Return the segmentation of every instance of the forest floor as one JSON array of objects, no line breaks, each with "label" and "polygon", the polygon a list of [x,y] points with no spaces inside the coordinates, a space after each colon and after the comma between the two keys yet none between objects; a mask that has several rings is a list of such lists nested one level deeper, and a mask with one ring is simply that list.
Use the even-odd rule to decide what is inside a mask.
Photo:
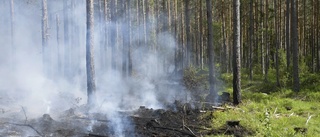
[{"label": "forest floor", "polygon": [[205,136],[222,134],[231,135],[244,136],[253,135],[254,132],[246,129],[236,121],[232,121],[227,124],[227,123],[218,128],[212,128],[211,122],[213,118],[209,115],[204,115],[213,113],[216,111],[224,111],[229,108],[219,107],[214,107],[207,105],[208,108],[203,108],[204,110],[193,108],[190,104],[177,101],[173,104],[169,105],[167,110],[161,109],[156,110],[142,106],[136,110],[132,111],[124,111],[119,113],[122,124],[125,124],[126,129],[118,133],[111,128],[112,120],[108,119],[106,115],[101,113],[82,113],[81,108],[77,110],[75,109],[70,109],[66,111],[57,119],[53,119],[50,115],[46,114],[39,118],[28,120],[26,115],[26,120],[18,120],[11,118],[1,118],[0,129],[1,129],[0,136],[38,136],[45,137],[49,136],[56,137],[68,137],[72,136],[76,137],[80,136],[89,137],[105,137],[130,136],[145,137],[184,136],[188,137]]},{"label": "forest floor", "polygon": [[[157,109],[147,108],[143,106],[135,110],[119,112],[117,116],[123,127],[123,131],[114,131],[111,125],[116,122],[102,113],[87,113],[85,105],[78,108],[72,108],[63,112],[58,118],[52,118],[49,114],[44,114],[40,117],[33,119],[28,119],[23,109],[18,112],[23,118],[18,120],[13,116],[2,117],[6,112],[0,108],[0,136],[6,136],[17,137],[21,136],[60,137],[116,137],[121,136],[152,137],[168,137],[175,136],[179,137],[214,136],[279,136],[283,137],[300,136],[310,136],[308,137],[320,136],[320,128],[319,124],[320,118],[320,99],[319,84],[312,84],[316,86],[310,89],[311,86],[302,85],[302,90],[296,93],[289,89],[274,87],[272,82],[254,81],[244,81],[242,87],[242,103],[237,106],[233,106],[230,100],[222,104],[214,105],[207,102],[201,102],[201,104],[190,104],[177,101],[172,104],[167,104],[166,109]],[[224,88],[224,92],[232,93],[232,86],[229,81]],[[227,75],[225,79],[230,79],[231,75]],[[306,82],[311,80],[302,80]],[[202,106],[198,108],[194,106]]]}]

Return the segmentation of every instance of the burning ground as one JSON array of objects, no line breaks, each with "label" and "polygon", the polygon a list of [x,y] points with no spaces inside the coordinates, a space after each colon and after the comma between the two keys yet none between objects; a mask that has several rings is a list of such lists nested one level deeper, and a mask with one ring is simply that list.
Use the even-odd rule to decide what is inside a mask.
[{"label": "burning ground", "polygon": [[[210,125],[212,117],[204,115],[207,113],[214,113],[214,111],[222,111],[226,108],[220,107],[212,107],[205,110],[201,110],[197,108],[193,108],[189,103],[182,103],[178,101],[166,107],[169,109],[157,109],[147,108],[143,106],[135,110],[120,111],[116,112],[118,123],[114,123],[113,118],[102,113],[89,113],[85,105],[77,108],[72,108],[60,114],[58,118],[52,118],[49,114],[45,114],[39,118],[29,119],[24,110],[23,107],[20,112],[10,113],[16,115],[24,115],[24,119],[16,119],[15,117],[7,118],[1,118],[0,126],[2,130],[0,136],[42,136],[65,137],[73,136],[96,137],[112,137],[125,136],[148,137],[152,136],[156,137],[171,136],[189,136],[193,137],[198,136],[223,134],[241,136],[253,135],[253,132],[242,127],[237,121],[233,122],[228,122],[225,126],[218,129],[213,129]],[[4,114],[10,112],[1,112]]]}]

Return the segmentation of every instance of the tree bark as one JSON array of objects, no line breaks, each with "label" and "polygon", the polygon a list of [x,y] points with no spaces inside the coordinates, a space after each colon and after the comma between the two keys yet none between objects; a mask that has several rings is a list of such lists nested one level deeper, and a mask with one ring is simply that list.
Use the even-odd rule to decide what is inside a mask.
[{"label": "tree bark", "polygon": [[237,105],[241,103],[241,68],[240,49],[240,0],[234,0],[233,3],[233,9],[234,7],[233,14],[233,27],[234,25],[233,32],[233,73],[233,104]]},{"label": "tree bark", "polygon": [[[217,98],[217,94],[215,90],[215,84],[214,67],[214,58],[213,37],[213,31],[212,14],[212,10],[211,12],[212,6],[212,1],[210,0],[206,0],[207,13],[207,17],[208,33],[208,50],[209,64],[208,62],[209,68],[209,80],[210,90],[209,97],[210,100],[213,99],[213,101],[217,101],[215,99]],[[186,27],[188,27],[187,25]],[[214,98],[211,98],[212,97]]]},{"label": "tree bark", "polygon": [[92,106],[95,99],[95,94],[96,88],[95,81],[95,77],[94,58],[94,13],[93,15],[94,9],[93,4],[93,0],[86,0],[86,9],[87,13],[86,18],[87,19],[86,24],[87,29],[86,32],[86,61],[87,79],[87,94],[88,98],[87,103]]},{"label": "tree bark", "polygon": [[58,74],[61,75],[62,69],[61,57],[60,46],[60,19],[58,14],[56,14],[56,30],[57,46],[57,60]]},{"label": "tree bark", "polygon": [[291,58],[290,56],[291,52],[290,39],[290,23],[289,25],[290,21],[290,0],[286,0],[286,27],[285,25],[286,31],[286,52],[287,66],[287,70],[289,70],[290,66],[290,61],[291,63],[290,59]]},{"label": "tree bark", "polygon": [[298,35],[297,24],[298,22],[296,4],[297,4],[297,0],[292,0],[291,7],[292,21],[291,25],[292,23],[292,37],[293,57],[293,89],[296,93],[297,92],[301,89],[300,88],[299,71],[299,67],[298,69],[299,63],[298,65],[299,61],[298,44]]},{"label": "tree bark", "polygon": [[[186,62],[186,66],[189,67],[191,64],[192,55],[192,51],[190,41],[191,37],[190,36],[190,20],[189,9],[190,11],[189,6],[189,0],[184,0],[184,4],[185,8],[184,9],[185,19],[186,39],[186,51],[187,55],[186,58],[187,58]],[[210,10],[211,12],[211,9]]]},{"label": "tree bark", "polygon": [[47,57],[49,57],[45,54],[47,54],[48,38],[48,19],[47,4],[47,0],[42,0],[42,48],[43,68],[45,73],[47,73],[47,71],[48,71],[46,66],[48,62],[49,61]]},{"label": "tree bark", "polygon": [[266,9],[265,23],[266,33],[265,38],[266,44],[265,42],[266,48],[266,59],[265,64],[266,62],[265,69],[265,80],[267,83],[268,79],[268,75],[270,58],[269,59],[270,49],[269,34],[268,35],[269,27],[268,23],[269,15],[269,7],[268,0],[266,0],[265,11]]},{"label": "tree bark", "polygon": [[276,62],[275,60],[276,76],[276,80],[278,88],[280,86],[279,75],[279,54],[278,56],[279,52],[278,54],[279,46],[279,38],[278,31],[279,33],[278,25],[277,21],[278,21],[277,0],[274,0],[274,13],[275,11],[274,15],[275,14],[274,22],[275,36],[275,41],[276,51],[275,55],[276,53],[275,57],[276,56],[275,58]]},{"label": "tree bark", "polygon": [[68,78],[69,78],[70,68],[70,56],[69,52],[70,54],[69,33],[69,24],[68,7],[68,1],[70,0],[64,0],[63,2],[63,6],[64,22],[64,75]]},{"label": "tree bark", "polygon": [[[111,65],[113,70],[116,70],[116,42],[117,36],[116,25],[113,25],[109,28],[111,29],[110,32],[109,39],[110,37],[111,53]],[[116,10],[115,12],[116,8],[116,0],[111,0],[111,6],[110,4],[111,8],[110,10],[111,12],[111,20],[112,24],[116,24]]]},{"label": "tree bark", "polygon": [[250,19],[249,23],[250,21],[249,30],[249,79],[252,80],[253,78],[252,79],[253,75],[253,46],[254,38],[253,34],[254,36],[253,32],[254,34],[253,30],[254,24],[253,20],[254,22],[253,15],[253,0],[250,0],[250,5],[249,9],[250,7],[249,16]]},{"label": "tree bark", "polygon": [[14,29],[15,25],[14,10],[14,0],[11,0],[10,3],[10,9],[11,13],[10,11],[11,27],[11,66],[14,68],[13,66],[16,64],[14,64],[15,60],[15,47],[16,49],[15,44],[15,35],[14,37],[15,33],[14,35],[15,31]]}]

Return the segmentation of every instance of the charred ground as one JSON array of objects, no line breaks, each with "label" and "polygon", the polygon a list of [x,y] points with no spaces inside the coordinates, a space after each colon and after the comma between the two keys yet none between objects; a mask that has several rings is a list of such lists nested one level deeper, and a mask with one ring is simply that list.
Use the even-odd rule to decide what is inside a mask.
[{"label": "charred ground", "polygon": [[28,120],[28,118],[19,120],[11,118],[1,119],[0,128],[1,126],[2,131],[0,136],[43,136],[66,137],[74,136],[95,137],[131,136],[142,137],[147,137],[184,136],[197,137],[195,136],[215,135],[222,134],[240,136],[254,135],[254,132],[246,129],[236,122],[232,124],[228,123],[224,126],[214,130],[210,124],[213,119],[210,114],[216,111],[224,111],[225,108],[221,107],[213,107],[208,104],[205,108],[199,109],[188,103],[182,103],[177,101],[172,104],[167,106],[168,109],[157,109],[147,108],[143,106],[135,110],[129,111],[119,111],[120,119],[125,126],[131,128],[126,128],[119,134],[114,127],[111,127],[111,122],[104,113],[91,113],[84,111],[87,109],[85,106],[77,108],[70,109],[61,114],[58,119],[53,119],[50,115],[46,114],[39,118]]}]

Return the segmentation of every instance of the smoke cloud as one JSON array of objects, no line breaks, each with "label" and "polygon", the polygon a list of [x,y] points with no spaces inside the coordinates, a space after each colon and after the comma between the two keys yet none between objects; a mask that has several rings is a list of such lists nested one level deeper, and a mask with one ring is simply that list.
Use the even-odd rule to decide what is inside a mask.
[{"label": "smoke cloud", "polygon": [[[0,16],[1,14],[0,41],[0,107],[3,112],[0,117],[6,117],[12,113],[22,116],[19,118],[24,119],[21,108],[21,105],[24,108],[29,118],[36,117],[46,113],[56,118],[64,111],[70,108],[76,108],[86,104],[86,98],[85,43],[86,13],[84,0],[80,0],[75,3],[67,2],[69,9],[67,14],[63,14],[63,1],[49,1],[48,5],[49,21],[48,58],[43,62],[42,57],[41,32],[41,0],[35,0],[19,1],[15,0],[14,5],[14,23],[13,38],[11,36],[10,9],[10,5],[9,1],[1,1]],[[155,35],[156,29],[159,29],[156,23],[156,18],[150,15],[147,25],[146,43],[144,43],[144,28],[143,24],[139,25],[133,24],[138,20],[143,21],[134,14],[130,14],[130,20],[122,15],[117,16],[115,21],[105,21],[99,18],[99,13],[95,10],[95,32],[94,36],[95,40],[95,61],[96,81],[97,89],[96,94],[95,107],[89,113],[104,113],[111,121],[112,126],[116,134],[120,136],[124,129],[128,129],[129,121],[118,114],[122,111],[133,110],[143,106],[156,109],[163,108],[165,103],[172,102],[176,99],[185,100],[185,94],[180,90],[173,89],[167,86],[170,83],[178,87],[179,83],[173,83],[168,81],[174,69],[174,50],[177,45],[174,38],[170,32],[164,31]],[[133,70],[132,77],[124,77],[122,70],[123,61],[122,54],[124,44],[130,44]],[[111,55],[116,54],[116,69],[111,68]],[[130,38],[122,35],[122,28],[127,33],[131,33]],[[56,17],[60,18],[59,27],[59,32],[57,35],[57,26]],[[117,31],[116,36],[111,36],[108,32],[112,30]],[[115,45],[110,45],[110,39],[116,39]],[[111,50],[111,46],[115,46],[115,54]],[[68,15],[67,21],[64,20],[64,15]],[[68,26],[68,30],[65,30],[65,26]],[[103,27],[106,22],[107,28]],[[107,37],[104,35],[107,30]],[[98,4],[94,4],[96,9]],[[135,9],[130,9],[133,13]]]}]

